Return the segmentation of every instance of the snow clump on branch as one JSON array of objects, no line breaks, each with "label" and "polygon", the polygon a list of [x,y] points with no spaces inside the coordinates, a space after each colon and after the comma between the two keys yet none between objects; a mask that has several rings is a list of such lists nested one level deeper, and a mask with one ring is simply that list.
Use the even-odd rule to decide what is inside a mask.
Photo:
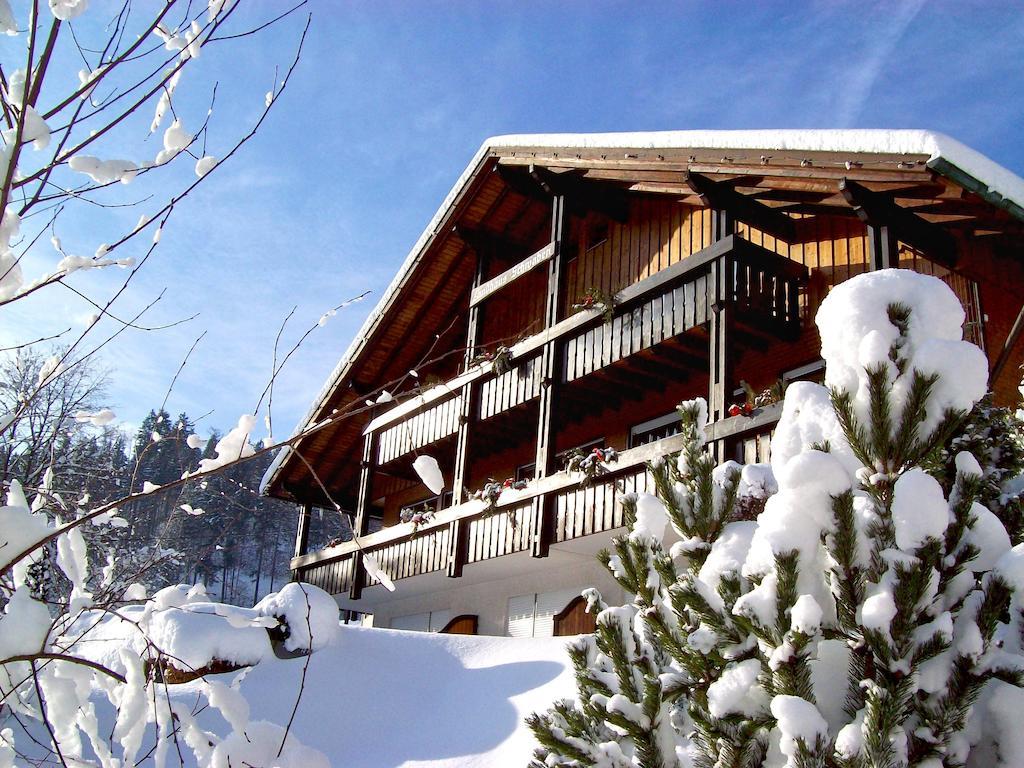
[{"label": "snow clump on branch", "polygon": [[202,459],[195,474],[210,472],[226,465],[231,462],[252,456],[255,452],[248,439],[257,421],[253,415],[244,415],[239,418],[237,426],[221,439],[215,447],[216,457],[212,458]]}]

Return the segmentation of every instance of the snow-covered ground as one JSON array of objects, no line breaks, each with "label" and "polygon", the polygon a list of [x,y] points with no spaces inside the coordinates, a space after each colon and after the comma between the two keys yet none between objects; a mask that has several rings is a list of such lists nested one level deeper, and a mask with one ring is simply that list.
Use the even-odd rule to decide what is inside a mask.
[{"label": "snow-covered ground", "polygon": [[565,646],[571,637],[533,639],[433,634],[345,626],[332,643],[308,657],[289,660],[265,659],[246,675],[240,689],[250,704],[253,719],[265,719],[282,725],[287,722],[300,686],[303,667],[309,661],[305,687],[292,729],[302,743],[329,756],[332,765],[348,768],[522,766],[528,762],[536,743],[523,721],[527,714],[548,708],[554,700],[575,695],[574,679]]}]

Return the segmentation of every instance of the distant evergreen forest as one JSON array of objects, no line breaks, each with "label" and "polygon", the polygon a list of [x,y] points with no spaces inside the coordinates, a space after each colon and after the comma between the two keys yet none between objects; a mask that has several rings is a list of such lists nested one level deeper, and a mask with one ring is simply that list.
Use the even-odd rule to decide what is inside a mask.
[{"label": "distant evergreen forest", "polygon": [[[115,525],[86,526],[91,554],[106,571],[108,584],[139,581],[151,592],[169,584],[202,582],[214,599],[246,606],[289,581],[289,560],[293,554],[296,519],[295,505],[258,495],[260,479],[274,456],[269,452],[228,469],[201,476],[181,487],[161,491],[119,507]],[[165,485],[196,469],[202,459],[213,457],[220,432],[197,436],[195,424],[186,412],[173,417],[163,408],[152,409],[133,436],[94,416],[103,404],[105,374],[87,366],[64,373],[42,389],[43,394],[24,407],[23,393],[34,389],[45,361],[43,356],[21,353],[0,361],[0,413],[18,414],[18,421],[0,444],[0,479],[7,488],[14,479],[23,484],[29,500],[44,485],[52,493],[65,495],[64,502],[95,506],[144,490],[145,484]],[[336,514],[318,510],[312,518],[311,544],[323,543],[341,534],[344,527]],[[76,497],[88,493],[88,499],[68,498],[72,488]]]}]

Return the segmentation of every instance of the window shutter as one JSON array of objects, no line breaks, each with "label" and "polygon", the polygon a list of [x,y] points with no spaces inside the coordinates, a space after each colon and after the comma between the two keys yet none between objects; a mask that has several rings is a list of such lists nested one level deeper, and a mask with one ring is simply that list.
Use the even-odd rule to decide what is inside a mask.
[{"label": "window shutter", "polygon": [[392,629],[396,629],[414,631],[428,631],[430,624],[430,613],[421,613],[396,617],[391,620],[390,625]]},{"label": "window shutter", "polygon": [[448,623],[452,618],[452,612],[449,610],[445,610],[441,611],[435,611],[430,613],[429,631],[435,633],[440,632]]},{"label": "window shutter", "polygon": [[553,617],[561,612],[569,602],[579,594],[579,590],[571,589],[537,594],[536,613],[533,637],[551,637],[554,633]]},{"label": "window shutter", "polygon": [[508,599],[508,616],[507,635],[511,637],[532,637],[534,632],[534,626],[535,594],[515,596]]}]

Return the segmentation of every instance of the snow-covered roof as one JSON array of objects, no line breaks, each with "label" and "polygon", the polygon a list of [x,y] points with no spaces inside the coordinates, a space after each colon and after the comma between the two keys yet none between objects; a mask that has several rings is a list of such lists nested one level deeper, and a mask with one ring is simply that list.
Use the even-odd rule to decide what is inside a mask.
[{"label": "snow-covered roof", "polygon": [[[971,148],[943,134],[924,130],[856,129],[773,129],[769,130],[705,130],[564,134],[509,134],[486,139],[458,179],[407,256],[396,275],[318,394],[307,413],[292,432],[293,437],[313,425],[320,411],[392,304],[452,205],[466,185],[480,172],[483,160],[495,150],[514,147],[563,148],[700,149],[789,151],[928,156],[928,165],[944,176],[956,171],[956,183],[967,186],[997,204],[1005,200],[1018,216],[1024,211],[1024,179]],[[279,452],[265,473],[261,485],[261,493],[269,487],[291,451],[286,447]]]}]

